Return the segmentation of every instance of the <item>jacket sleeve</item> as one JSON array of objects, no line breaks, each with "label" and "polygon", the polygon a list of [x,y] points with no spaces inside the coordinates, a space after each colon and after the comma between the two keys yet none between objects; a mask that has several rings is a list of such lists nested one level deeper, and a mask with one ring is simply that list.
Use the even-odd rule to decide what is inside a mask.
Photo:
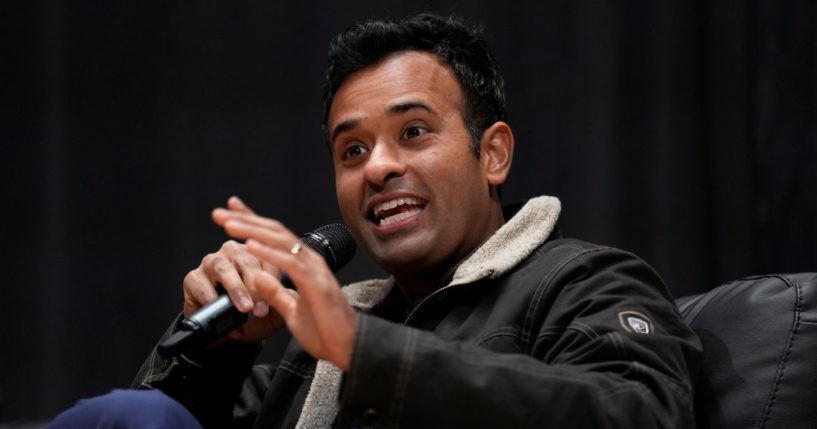
[{"label": "jacket sleeve", "polygon": [[[573,428],[694,427],[691,395],[700,352],[698,340],[682,321],[658,275],[645,263],[629,253],[608,248],[574,252],[552,270],[542,271],[542,278],[530,279],[538,284],[518,329],[510,327],[506,332],[490,332],[475,342],[447,340],[439,335],[364,315],[360,317],[350,370],[345,376],[341,394],[341,420],[368,425],[418,427],[568,427]],[[503,354],[486,347],[492,338],[513,337],[518,351]],[[635,322],[627,320],[628,315],[635,315]]]},{"label": "jacket sleeve", "polygon": [[[140,369],[130,387],[138,389],[157,389],[174,398],[186,407],[205,428],[250,427],[261,403],[268,381],[271,377],[271,369],[265,366],[252,367],[260,348],[260,344],[231,344],[202,351],[189,356],[183,355],[169,359],[162,358],[154,348]],[[162,337],[159,342],[170,336],[175,330],[178,324],[178,319]]]}]

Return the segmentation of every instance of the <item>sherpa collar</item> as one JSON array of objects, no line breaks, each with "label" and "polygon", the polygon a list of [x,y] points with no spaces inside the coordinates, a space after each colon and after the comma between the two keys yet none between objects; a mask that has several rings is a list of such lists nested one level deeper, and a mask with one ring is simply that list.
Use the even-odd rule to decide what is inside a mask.
[{"label": "sherpa collar", "polygon": [[[529,200],[519,211],[457,268],[448,286],[470,283],[483,278],[496,278],[507,272],[526,258],[549,237],[557,221],[561,208],[558,198],[547,196],[540,196]],[[337,399],[339,394],[342,372],[329,362],[320,360],[317,365],[313,380],[296,427],[297,429],[308,428],[330,428],[337,414],[338,406]],[[370,310],[386,296],[394,285],[394,281],[392,277],[354,283],[342,289],[352,306],[364,311]]]}]

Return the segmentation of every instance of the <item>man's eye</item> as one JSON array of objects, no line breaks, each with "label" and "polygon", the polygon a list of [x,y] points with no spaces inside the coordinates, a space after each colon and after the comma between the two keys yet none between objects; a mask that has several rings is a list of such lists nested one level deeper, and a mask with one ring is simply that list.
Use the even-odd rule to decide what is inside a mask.
[{"label": "man's eye", "polygon": [[429,132],[425,129],[420,127],[410,127],[405,130],[404,133],[403,137],[406,139],[411,139],[419,137]]},{"label": "man's eye", "polygon": [[348,159],[355,158],[359,156],[364,155],[367,151],[365,146],[359,144],[355,144],[348,147],[344,150],[343,154],[343,158]]}]

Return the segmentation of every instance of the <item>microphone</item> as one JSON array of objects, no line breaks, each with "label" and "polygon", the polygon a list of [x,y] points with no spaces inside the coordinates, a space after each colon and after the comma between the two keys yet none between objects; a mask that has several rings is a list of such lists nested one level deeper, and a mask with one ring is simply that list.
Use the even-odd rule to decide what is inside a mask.
[{"label": "microphone", "polygon": [[[223,294],[214,301],[198,310],[188,318],[181,321],[181,329],[163,341],[157,346],[157,350],[162,357],[168,358],[202,348],[210,342],[223,336],[240,326],[248,320],[250,314],[240,312],[234,305],[227,294]],[[356,242],[345,224],[335,223],[320,227],[301,236],[301,241],[306,245],[316,251],[324,258],[332,272],[336,272],[350,261],[356,250]],[[292,289],[293,285],[286,273],[281,271],[281,282],[286,287]]]}]

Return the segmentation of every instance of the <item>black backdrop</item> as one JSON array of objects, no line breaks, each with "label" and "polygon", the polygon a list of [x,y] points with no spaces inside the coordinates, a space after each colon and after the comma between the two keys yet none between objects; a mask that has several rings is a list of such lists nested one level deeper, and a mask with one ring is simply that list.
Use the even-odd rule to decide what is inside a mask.
[{"label": "black backdrop", "polygon": [[[817,146],[817,7],[813,1],[509,1],[381,2],[316,2],[4,2],[0,7],[3,35],[1,126],[3,191],[0,395],[0,422],[48,418],[77,399],[126,385],[160,333],[179,309],[181,277],[225,238],[209,219],[209,211],[236,193],[261,212],[279,218],[299,232],[337,219],[330,165],[320,130],[321,89],[329,36],[353,22],[368,17],[399,17],[425,10],[464,16],[482,24],[503,68],[517,149],[512,175],[503,192],[508,201],[545,193],[563,199],[563,233],[624,248],[641,255],[663,275],[676,296],[704,291],[723,281],[755,273],[817,270],[817,209],[815,205]],[[345,281],[379,274],[360,256],[340,276]]]}]

